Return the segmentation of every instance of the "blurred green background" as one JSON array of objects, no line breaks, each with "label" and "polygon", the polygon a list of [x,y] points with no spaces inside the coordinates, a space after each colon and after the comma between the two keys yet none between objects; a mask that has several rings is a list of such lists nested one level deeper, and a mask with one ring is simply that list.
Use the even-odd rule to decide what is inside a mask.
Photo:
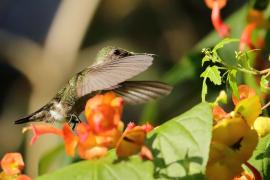
[{"label": "blurred green background", "polygon": [[[157,54],[153,66],[146,72],[140,75],[135,79],[154,80],[162,80],[169,83],[175,87],[171,95],[156,102],[151,102],[147,105],[133,106],[125,106],[124,121],[144,122],[148,121],[157,125],[182,112],[200,102],[201,80],[199,76],[200,72],[201,48],[214,45],[220,39],[216,33],[209,34],[213,29],[210,18],[211,12],[205,5],[203,0],[180,1],[176,0],[97,0],[64,1],[55,0],[0,0],[0,74],[1,85],[0,92],[0,153],[1,157],[5,152],[18,151],[23,152],[27,160],[28,173],[35,175],[38,160],[43,153],[59,142],[52,136],[40,139],[37,144],[29,148],[28,143],[21,132],[22,126],[13,125],[13,121],[37,109],[51,99],[60,87],[76,72],[92,63],[98,50],[103,47],[109,45],[118,46],[136,52],[145,52]],[[222,11],[222,15],[224,19],[240,9],[248,1],[237,0],[230,1]],[[244,10],[240,10],[237,19],[232,35],[239,38],[245,22]]]}]

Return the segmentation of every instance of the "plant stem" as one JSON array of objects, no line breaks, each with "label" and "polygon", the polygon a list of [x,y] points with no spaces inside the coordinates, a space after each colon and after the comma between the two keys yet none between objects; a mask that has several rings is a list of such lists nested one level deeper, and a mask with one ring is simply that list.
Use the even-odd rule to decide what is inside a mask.
[{"label": "plant stem", "polygon": [[268,103],[264,105],[261,109],[263,110],[270,106],[270,100]]}]

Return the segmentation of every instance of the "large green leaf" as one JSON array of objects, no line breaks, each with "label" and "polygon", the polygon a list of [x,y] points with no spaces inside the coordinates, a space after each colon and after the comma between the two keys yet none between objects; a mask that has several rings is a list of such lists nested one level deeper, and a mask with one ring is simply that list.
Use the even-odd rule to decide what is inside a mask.
[{"label": "large green leaf", "polygon": [[253,166],[257,168],[258,171],[262,173],[263,179],[270,179],[270,134],[261,139],[260,140],[257,146],[255,151],[254,151],[253,155],[249,161]]},{"label": "large green leaf", "polygon": [[36,178],[36,180],[61,180],[59,179],[68,180],[100,180],[139,180],[143,179],[148,180],[153,180],[153,165],[151,161],[142,161],[139,156],[134,156],[126,160],[117,160],[114,150],[105,157],[97,160],[89,160],[81,161],[65,167],[54,172]]},{"label": "large green leaf", "polygon": [[154,156],[155,172],[155,178],[172,178],[177,179],[181,178],[190,179],[201,179],[204,177],[203,174],[208,158],[210,142],[211,138],[212,122],[212,116],[211,109],[208,103],[201,103],[185,113],[177,117],[176,117],[157,128],[149,135],[148,140],[148,144],[152,147]]}]

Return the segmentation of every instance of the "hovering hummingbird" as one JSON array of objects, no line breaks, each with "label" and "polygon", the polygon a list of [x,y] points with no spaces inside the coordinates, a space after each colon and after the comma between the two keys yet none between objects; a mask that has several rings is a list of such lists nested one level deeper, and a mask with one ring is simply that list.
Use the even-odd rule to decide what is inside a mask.
[{"label": "hovering hummingbird", "polygon": [[113,91],[124,99],[125,102],[132,104],[137,104],[146,102],[152,99],[155,99],[161,96],[167,95],[171,92],[172,87],[164,83],[156,81],[125,81],[144,71],[152,64],[153,58],[153,54],[139,53],[134,53],[123,49],[109,46],[111,47],[106,47],[100,50],[97,55],[96,60],[93,64],[73,76],[63,88],[59,90],[55,96],[45,105],[33,113],[25,117],[15,121],[15,124],[19,124],[36,121],[48,122],[49,123],[67,121],[75,125],[80,121],[78,117],[83,110],[87,100],[97,94],[109,91]]}]

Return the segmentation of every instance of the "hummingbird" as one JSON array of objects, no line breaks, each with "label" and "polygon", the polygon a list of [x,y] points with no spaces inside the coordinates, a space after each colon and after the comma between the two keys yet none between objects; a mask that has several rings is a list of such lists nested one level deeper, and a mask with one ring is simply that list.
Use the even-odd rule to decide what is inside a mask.
[{"label": "hummingbird", "polygon": [[41,108],[27,116],[17,120],[13,123],[20,124],[30,122],[48,122],[46,123],[63,122],[68,121],[69,124],[74,124],[73,129],[79,121],[80,122],[78,117],[83,110],[87,100],[97,94],[104,93],[110,91],[112,91],[123,98],[125,103],[134,104],[138,104],[167,95],[171,92],[172,88],[170,85],[157,81],[129,81],[129,79],[145,71],[152,63],[154,55],[145,53],[138,53],[130,52],[124,49],[110,46],[103,48],[99,51],[93,64],[87,67],[73,76],[66,84],[63,88],[61,88],[51,100]]}]

